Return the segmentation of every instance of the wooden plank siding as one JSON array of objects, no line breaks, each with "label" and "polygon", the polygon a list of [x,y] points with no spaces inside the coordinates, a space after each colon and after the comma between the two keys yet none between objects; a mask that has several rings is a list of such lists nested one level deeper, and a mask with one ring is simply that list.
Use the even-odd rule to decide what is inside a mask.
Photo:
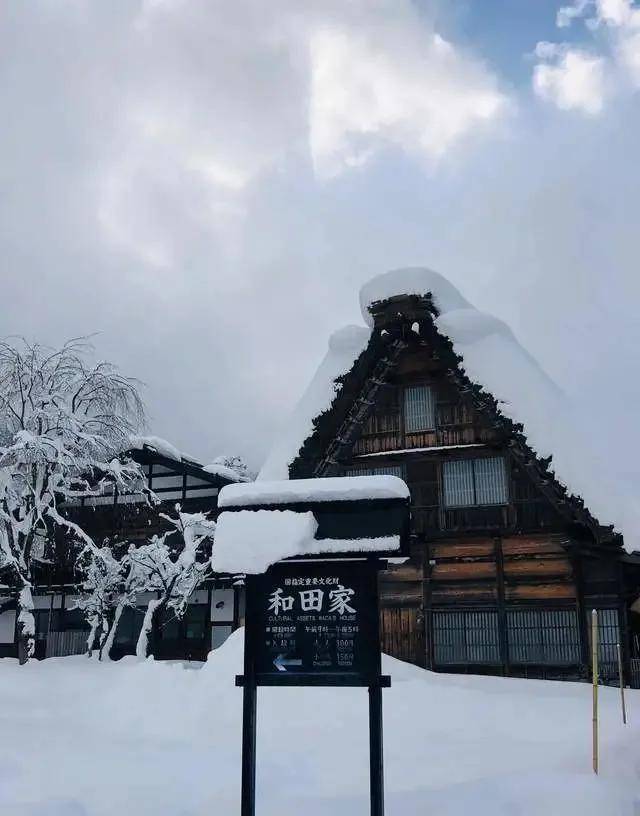
[{"label": "wooden plank siding", "polygon": [[381,608],[380,617],[381,643],[383,652],[390,654],[399,659],[419,665],[425,666],[424,627],[420,608]]},{"label": "wooden plank siding", "polygon": [[[388,649],[399,649],[406,655],[408,648],[403,639],[407,637],[407,618],[403,610],[418,610],[424,613],[411,621],[425,621],[420,638],[425,644],[432,643],[434,634],[430,627],[431,612],[442,610],[487,609],[498,613],[500,653],[505,656],[498,668],[501,672],[510,673],[505,615],[508,609],[528,608],[577,610],[577,592],[570,555],[567,550],[568,539],[549,534],[499,537],[460,537],[412,546],[411,559],[380,574],[380,597],[385,630],[384,641]],[[426,662],[429,653],[427,649],[424,656]]]}]

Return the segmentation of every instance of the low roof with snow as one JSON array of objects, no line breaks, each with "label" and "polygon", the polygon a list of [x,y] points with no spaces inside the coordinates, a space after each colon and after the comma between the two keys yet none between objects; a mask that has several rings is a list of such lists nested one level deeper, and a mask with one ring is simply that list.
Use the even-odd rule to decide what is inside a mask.
[{"label": "low roof with snow", "polygon": [[252,478],[224,464],[224,457],[219,457],[208,465],[203,465],[194,458],[181,451],[165,439],[151,435],[146,436],[134,435],[129,438],[129,451],[140,451],[152,456],[187,466],[217,477],[228,482],[249,482]]},{"label": "low roof with snow", "polygon": [[[340,396],[343,380],[363,353],[375,342],[372,313],[377,304],[402,296],[413,295],[427,299],[431,304],[434,325],[439,336],[450,342],[459,360],[459,369],[467,380],[497,402],[496,414],[524,428],[525,443],[543,473],[564,493],[575,498],[577,508],[583,499],[597,518],[624,531],[628,547],[636,546],[640,528],[640,505],[633,486],[618,476],[610,462],[600,458],[591,450],[587,435],[580,428],[580,410],[567,399],[530,354],[523,348],[505,323],[492,315],[479,311],[463,297],[457,288],[439,274],[425,268],[406,268],[379,275],[362,287],[360,301],[365,326],[350,326],[332,335],[326,356],[287,422],[286,429],[277,439],[258,476],[259,480],[286,479],[306,440],[313,436],[318,418],[332,407]],[[554,462],[552,472],[546,469],[551,456]]]}]

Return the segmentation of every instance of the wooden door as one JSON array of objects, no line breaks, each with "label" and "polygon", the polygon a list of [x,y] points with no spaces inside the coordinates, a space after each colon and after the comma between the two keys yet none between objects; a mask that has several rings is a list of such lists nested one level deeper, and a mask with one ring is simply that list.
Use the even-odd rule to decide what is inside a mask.
[{"label": "wooden door", "polygon": [[381,641],[382,651],[398,659],[421,666],[425,666],[424,618],[422,614],[422,610],[416,607],[385,607],[380,610],[381,628]]}]

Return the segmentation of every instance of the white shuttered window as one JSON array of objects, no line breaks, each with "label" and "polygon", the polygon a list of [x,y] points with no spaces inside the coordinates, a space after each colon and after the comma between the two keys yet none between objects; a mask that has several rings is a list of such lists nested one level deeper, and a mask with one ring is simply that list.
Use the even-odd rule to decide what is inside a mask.
[{"label": "white shuttered window", "polygon": [[472,460],[453,460],[443,462],[442,474],[443,478],[444,505],[448,507],[470,506],[475,504],[475,495]]},{"label": "white shuttered window", "polygon": [[442,468],[443,486],[443,499],[445,507],[461,507],[479,505],[497,505],[507,503],[508,497],[505,462],[503,457],[492,457],[470,460],[452,460],[443,462]]},{"label": "white shuttered window", "polygon": [[433,391],[429,386],[421,385],[409,386],[404,389],[404,402],[405,430],[407,433],[431,430],[435,429],[435,403]]}]

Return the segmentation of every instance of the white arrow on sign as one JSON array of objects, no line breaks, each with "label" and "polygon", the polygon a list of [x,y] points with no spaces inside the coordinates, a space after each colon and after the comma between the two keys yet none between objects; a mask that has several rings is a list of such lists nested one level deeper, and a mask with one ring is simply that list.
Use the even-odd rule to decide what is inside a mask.
[{"label": "white arrow on sign", "polygon": [[302,666],[302,659],[286,659],[285,655],[281,654],[276,657],[273,662],[274,665],[278,671],[285,672],[287,671],[287,666]]}]

